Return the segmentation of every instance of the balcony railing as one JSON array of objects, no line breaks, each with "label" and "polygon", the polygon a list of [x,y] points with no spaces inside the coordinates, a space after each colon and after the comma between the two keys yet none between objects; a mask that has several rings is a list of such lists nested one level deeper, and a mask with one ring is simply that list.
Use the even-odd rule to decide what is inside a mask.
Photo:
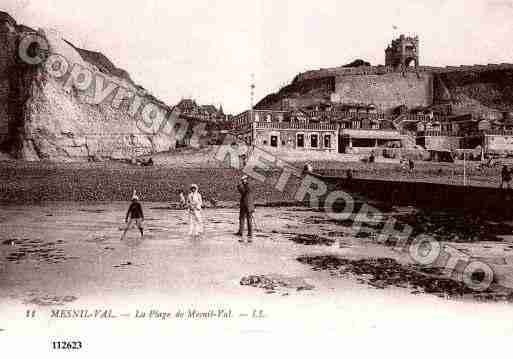
[{"label": "balcony railing", "polygon": [[445,136],[462,137],[462,134],[458,133],[459,132],[447,131],[430,130],[426,131],[419,131],[417,132],[417,136]]},{"label": "balcony railing", "polygon": [[373,112],[369,113],[365,112],[361,112],[342,110],[320,111],[313,110],[308,111],[304,111],[305,115],[311,118],[320,118],[324,117],[330,119],[346,118],[363,119],[384,119],[386,114],[379,112]]},{"label": "balcony railing", "polygon": [[487,135],[502,135],[513,136],[513,130],[484,130],[483,133]]},{"label": "balcony railing", "polygon": [[416,114],[407,114],[403,120],[412,121],[430,121],[445,122],[449,121],[447,116],[439,115],[434,115],[431,119],[430,115]]},{"label": "balcony railing", "polygon": [[397,131],[397,129],[389,127],[383,127],[382,125],[374,126],[355,125],[351,124],[349,126],[342,124],[340,128],[343,130],[345,129],[350,130],[366,130],[393,131]]},{"label": "balcony railing", "polygon": [[467,137],[477,137],[485,135],[513,136],[513,130],[491,130],[469,131],[462,130],[458,131],[443,131],[429,130],[427,131],[421,131],[417,132],[417,136],[444,136]]},{"label": "balcony railing", "polygon": [[336,124],[316,123],[287,122],[255,122],[256,129],[296,129],[315,130],[336,131],[340,127]]}]

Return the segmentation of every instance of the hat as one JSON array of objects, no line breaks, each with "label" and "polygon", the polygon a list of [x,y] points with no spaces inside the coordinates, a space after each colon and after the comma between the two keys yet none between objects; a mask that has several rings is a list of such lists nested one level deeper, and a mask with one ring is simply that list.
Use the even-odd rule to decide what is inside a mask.
[{"label": "hat", "polygon": [[198,186],[195,184],[191,184],[190,188],[194,188],[198,189]]},{"label": "hat", "polygon": [[244,175],[240,178],[243,180],[247,180],[248,178],[248,176],[246,175]]},{"label": "hat", "polygon": [[136,193],[136,190],[133,191],[132,200],[139,200],[139,198]]}]

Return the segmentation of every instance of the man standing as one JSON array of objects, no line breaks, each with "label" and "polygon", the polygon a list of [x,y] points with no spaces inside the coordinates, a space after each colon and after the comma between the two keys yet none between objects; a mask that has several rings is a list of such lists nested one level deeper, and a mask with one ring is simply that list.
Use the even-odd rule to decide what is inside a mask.
[{"label": "man standing", "polygon": [[506,188],[510,189],[511,173],[506,165],[505,164],[502,168],[501,173],[501,182],[500,187],[502,190],[504,183],[506,184]]},{"label": "man standing", "polygon": [[[239,228],[238,232],[235,234],[241,237],[243,236],[245,221],[247,222],[248,230],[248,236],[247,240],[249,243],[252,242],[253,234],[253,213],[255,209],[254,205],[253,192],[248,182],[248,178],[245,174],[244,176],[242,176],[240,184],[237,187],[239,192],[241,196],[240,201]],[[245,241],[242,238],[238,241],[243,242]]]},{"label": "man standing", "polygon": [[415,165],[413,159],[410,158],[408,161],[409,166],[409,170],[412,175],[414,170]]}]

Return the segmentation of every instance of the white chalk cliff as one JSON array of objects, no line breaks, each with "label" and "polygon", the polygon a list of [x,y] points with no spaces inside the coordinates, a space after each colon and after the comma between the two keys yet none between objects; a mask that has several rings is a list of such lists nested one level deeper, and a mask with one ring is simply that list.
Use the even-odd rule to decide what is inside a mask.
[{"label": "white chalk cliff", "polygon": [[[127,72],[114,66],[110,60],[101,53],[80,49],[67,41],[56,31],[38,29],[34,30],[19,24],[7,14],[0,12],[0,68],[0,150],[17,158],[35,161],[45,159],[60,161],[84,161],[94,159],[128,158],[173,149],[177,141],[168,131],[159,131],[166,115],[172,109],[132,81]],[[37,54],[45,55],[46,62],[34,65],[27,64],[19,54],[20,44],[27,35],[38,36],[47,44],[48,49],[30,48]],[[51,67],[49,59],[63,58],[69,66],[66,73],[57,75],[59,67]],[[73,82],[72,69],[78,69],[84,74],[91,74],[91,81],[86,81],[84,75]],[[146,108],[155,122],[148,122],[142,114]]]}]

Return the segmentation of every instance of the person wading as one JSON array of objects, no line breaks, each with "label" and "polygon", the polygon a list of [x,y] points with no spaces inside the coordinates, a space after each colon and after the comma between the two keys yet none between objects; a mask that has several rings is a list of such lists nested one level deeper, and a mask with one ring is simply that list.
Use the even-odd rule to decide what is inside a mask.
[{"label": "person wading", "polygon": [[[239,226],[239,229],[236,235],[242,237],[243,235],[246,222],[248,227],[248,232],[247,241],[252,243],[253,237],[253,213],[255,209],[253,195],[253,191],[248,182],[248,178],[245,174],[241,179],[241,181],[237,187],[239,192],[241,196],[240,201]],[[243,237],[238,241],[244,242]]]},{"label": "person wading", "polygon": [[125,229],[121,237],[121,241],[124,239],[127,232],[130,228],[134,221],[139,230],[141,235],[141,240],[143,237],[143,226],[144,216],[141,204],[139,202],[139,198],[134,190],[132,198],[132,202],[130,205],[126,215],[125,222],[127,224]]}]

